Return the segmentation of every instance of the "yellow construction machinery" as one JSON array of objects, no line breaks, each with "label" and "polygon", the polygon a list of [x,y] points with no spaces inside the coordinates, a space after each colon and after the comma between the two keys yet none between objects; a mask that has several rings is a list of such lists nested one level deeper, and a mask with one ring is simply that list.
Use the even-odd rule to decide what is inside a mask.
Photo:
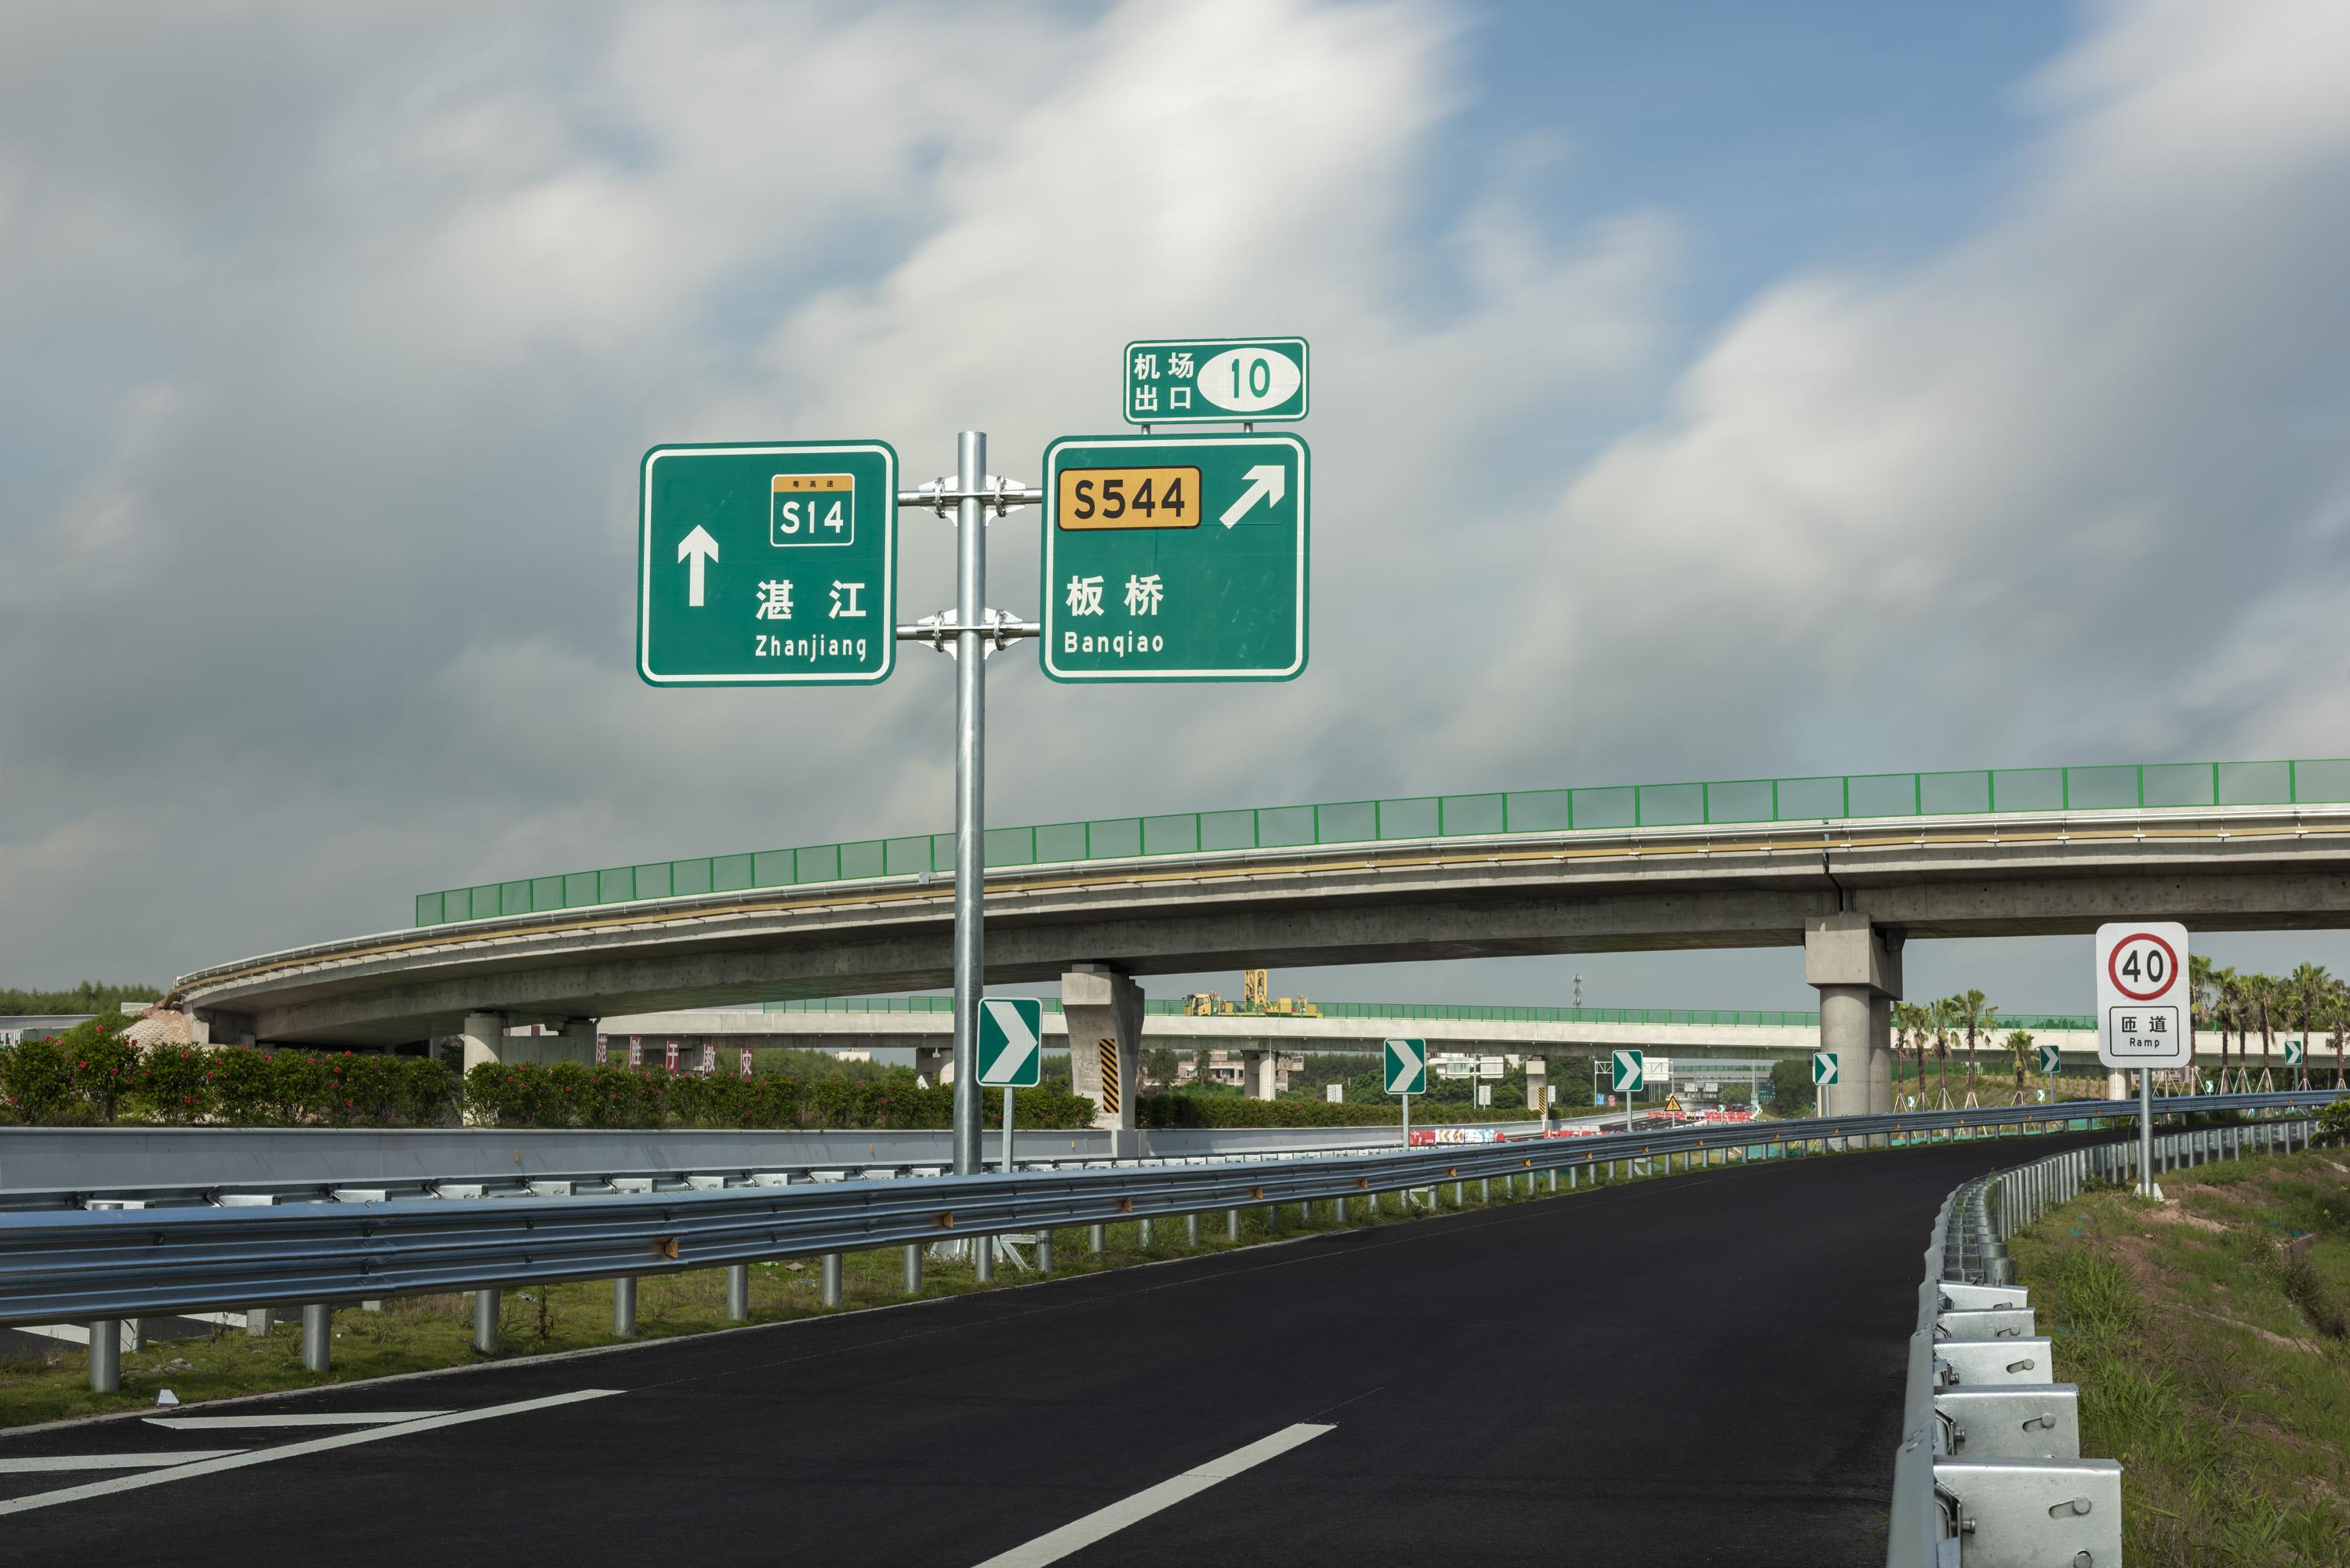
[{"label": "yellow construction machinery", "polygon": [[1237,1007],[1215,992],[1191,993],[1185,998],[1185,1013],[1199,1016],[1274,1016],[1320,1017],[1319,1010],[1304,995],[1274,998],[1269,995],[1269,971],[1264,969],[1253,969],[1243,971],[1243,1000]]}]

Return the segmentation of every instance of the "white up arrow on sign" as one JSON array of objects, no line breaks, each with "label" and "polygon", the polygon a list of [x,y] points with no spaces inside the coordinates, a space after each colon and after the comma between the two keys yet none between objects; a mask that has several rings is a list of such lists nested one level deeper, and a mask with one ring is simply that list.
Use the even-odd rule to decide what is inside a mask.
[{"label": "white up arrow on sign", "polygon": [[689,564],[689,607],[704,607],[704,575],[707,562],[717,559],[720,553],[717,542],[698,524],[680,543],[677,558]]},{"label": "white up arrow on sign", "polygon": [[1285,472],[1281,464],[1260,464],[1248,469],[1244,476],[1250,482],[1236,501],[1221,514],[1220,521],[1229,530],[1262,498],[1272,504],[1278,504],[1285,493]]}]

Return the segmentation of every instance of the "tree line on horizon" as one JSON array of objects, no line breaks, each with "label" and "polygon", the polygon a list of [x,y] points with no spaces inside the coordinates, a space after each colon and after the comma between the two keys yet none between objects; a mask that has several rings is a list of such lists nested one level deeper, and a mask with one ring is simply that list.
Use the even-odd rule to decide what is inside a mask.
[{"label": "tree line on horizon", "polygon": [[[2305,961],[2286,976],[2216,965],[2209,957],[2190,954],[2189,981],[2191,1038],[2209,1029],[2220,1036],[2220,1073],[2229,1071],[2229,1035],[2236,1037],[2235,1065],[2248,1070],[2250,1035],[2259,1033],[2263,1072],[2272,1068],[2275,1034],[2282,1029],[2303,1041],[2305,1068],[2315,1073],[2317,1041],[2323,1034],[2333,1051],[2335,1087],[2344,1083],[2345,1039],[2350,1033],[2350,982],[2332,975],[2325,966]],[[1986,1043],[2007,1057],[2018,1101],[2024,1092],[2035,1039],[2030,1031],[2015,1027],[1999,1034],[1999,1010],[1979,988],[1923,1002],[1896,1002],[1891,1006],[1898,1088],[1902,1063],[1914,1061],[1921,1089],[1929,1051],[1940,1067],[1941,1090],[1947,1095],[1953,1051],[1963,1045],[1966,1093],[1977,1089],[1979,1045]]]}]

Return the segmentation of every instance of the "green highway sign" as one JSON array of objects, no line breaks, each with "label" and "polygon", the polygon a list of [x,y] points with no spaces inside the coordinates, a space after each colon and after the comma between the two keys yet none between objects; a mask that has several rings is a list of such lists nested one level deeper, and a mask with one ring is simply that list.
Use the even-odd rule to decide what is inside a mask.
[{"label": "green highway sign", "polygon": [[1611,1086],[1614,1092],[1629,1094],[1640,1092],[1644,1084],[1644,1053],[1638,1050],[1617,1049],[1613,1053]]},{"label": "green highway sign", "polygon": [[1042,1053],[1042,1002],[1034,998],[986,998],[981,1002],[977,1049],[977,1081],[983,1087],[1036,1087],[1040,1082]]},{"label": "green highway sign", "polygon": [[1148,340],[1128,343],[1124,358],[1124,416],[1128,423],[1144,425],[1245,421],[1288,421],[1305,419],[1309,410],[1308,347],[1304,337],[1280,337]]},{"label": "green highway sign", "polygon": [[2039,1070],[2043,1075],[2054,1075],[2061,1070],[2061,1054],[2058,1047],[2052,1044],[2042,1043],[2034,1046]]},{"label": "green highway sign", "polygon": [[2284,1042],[2284,1061],[2287,1067],[2300,1067],[2304,1060],[2304,1048],[2303,1042],[2298,1039],[2289,1039]]},{"label": "green highway sign", "polygon": [[1385,1091],[1393,1095],[1416,1095],[1427,1093],[1427,1046],[1424,1039],[1388,1039],[1384,1042]]},{"label": "green highway sign", "polygon": [[1837,1084],[1839,1075],[1839,1057],[1837,1053],[1822,1051],[1812,1054],[1812,1074],[1815,1086],[1830,1086]]},{"label": "green highway sign", "polygon": [[1309,455],[1304,440],[1290,434],[1199,434],[1176,436],[1071,437],[1054,441],[1045,452],[1040,659],[1045,674],[1060,681],[1277,680],[1299,675],[1307,660]]},{"label": "green highway sign", "polygon": [[658,446],[646,452],[640,466],[638,633],[638,668],[643,680],[659,685],[866,684],[886,680],[895,664],[897,457],[886,441],[868,441]]}]

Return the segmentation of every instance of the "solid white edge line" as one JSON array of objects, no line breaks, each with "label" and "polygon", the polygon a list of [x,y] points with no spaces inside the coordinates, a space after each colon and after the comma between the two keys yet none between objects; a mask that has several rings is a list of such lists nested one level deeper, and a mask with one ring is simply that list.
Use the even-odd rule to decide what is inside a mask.
[{"label": "solid white edge line", "polygon": [[1003,1553],[982,1562],[975,1568],[1043,1568],[1146,1518],[1334,1429],[1331,1424],[1297,1423],[1222,1457],[1208,1461]]},{"label": "solid white edge line", "polygon": [[161,1468],[225,1458],[246,1451],[242,1449],[212,1449],[103,1454],[85,1454],[26,1458],[0,1458],[0,1475],[117,1469],[130,1469]]},{"label": "solid white edge line", "polygon": [[623,1390],[596,1388],[484,1408],[441,1415],[395,1426],[383,1426],[263,1449],[138,1475],[123,1477],[0,1501],[0,1517],[247,1466],[304,1456],[392,1438],[612,1396]]},{"label": "solid white edge line", "polygon": [[194,1430],[332,1426],[376,1426],[409,1423],[449,1413],[443,1408],[347,1413],[309,1413],[215,1417],[145,1417],[144,1423],[172,1430]]}]

